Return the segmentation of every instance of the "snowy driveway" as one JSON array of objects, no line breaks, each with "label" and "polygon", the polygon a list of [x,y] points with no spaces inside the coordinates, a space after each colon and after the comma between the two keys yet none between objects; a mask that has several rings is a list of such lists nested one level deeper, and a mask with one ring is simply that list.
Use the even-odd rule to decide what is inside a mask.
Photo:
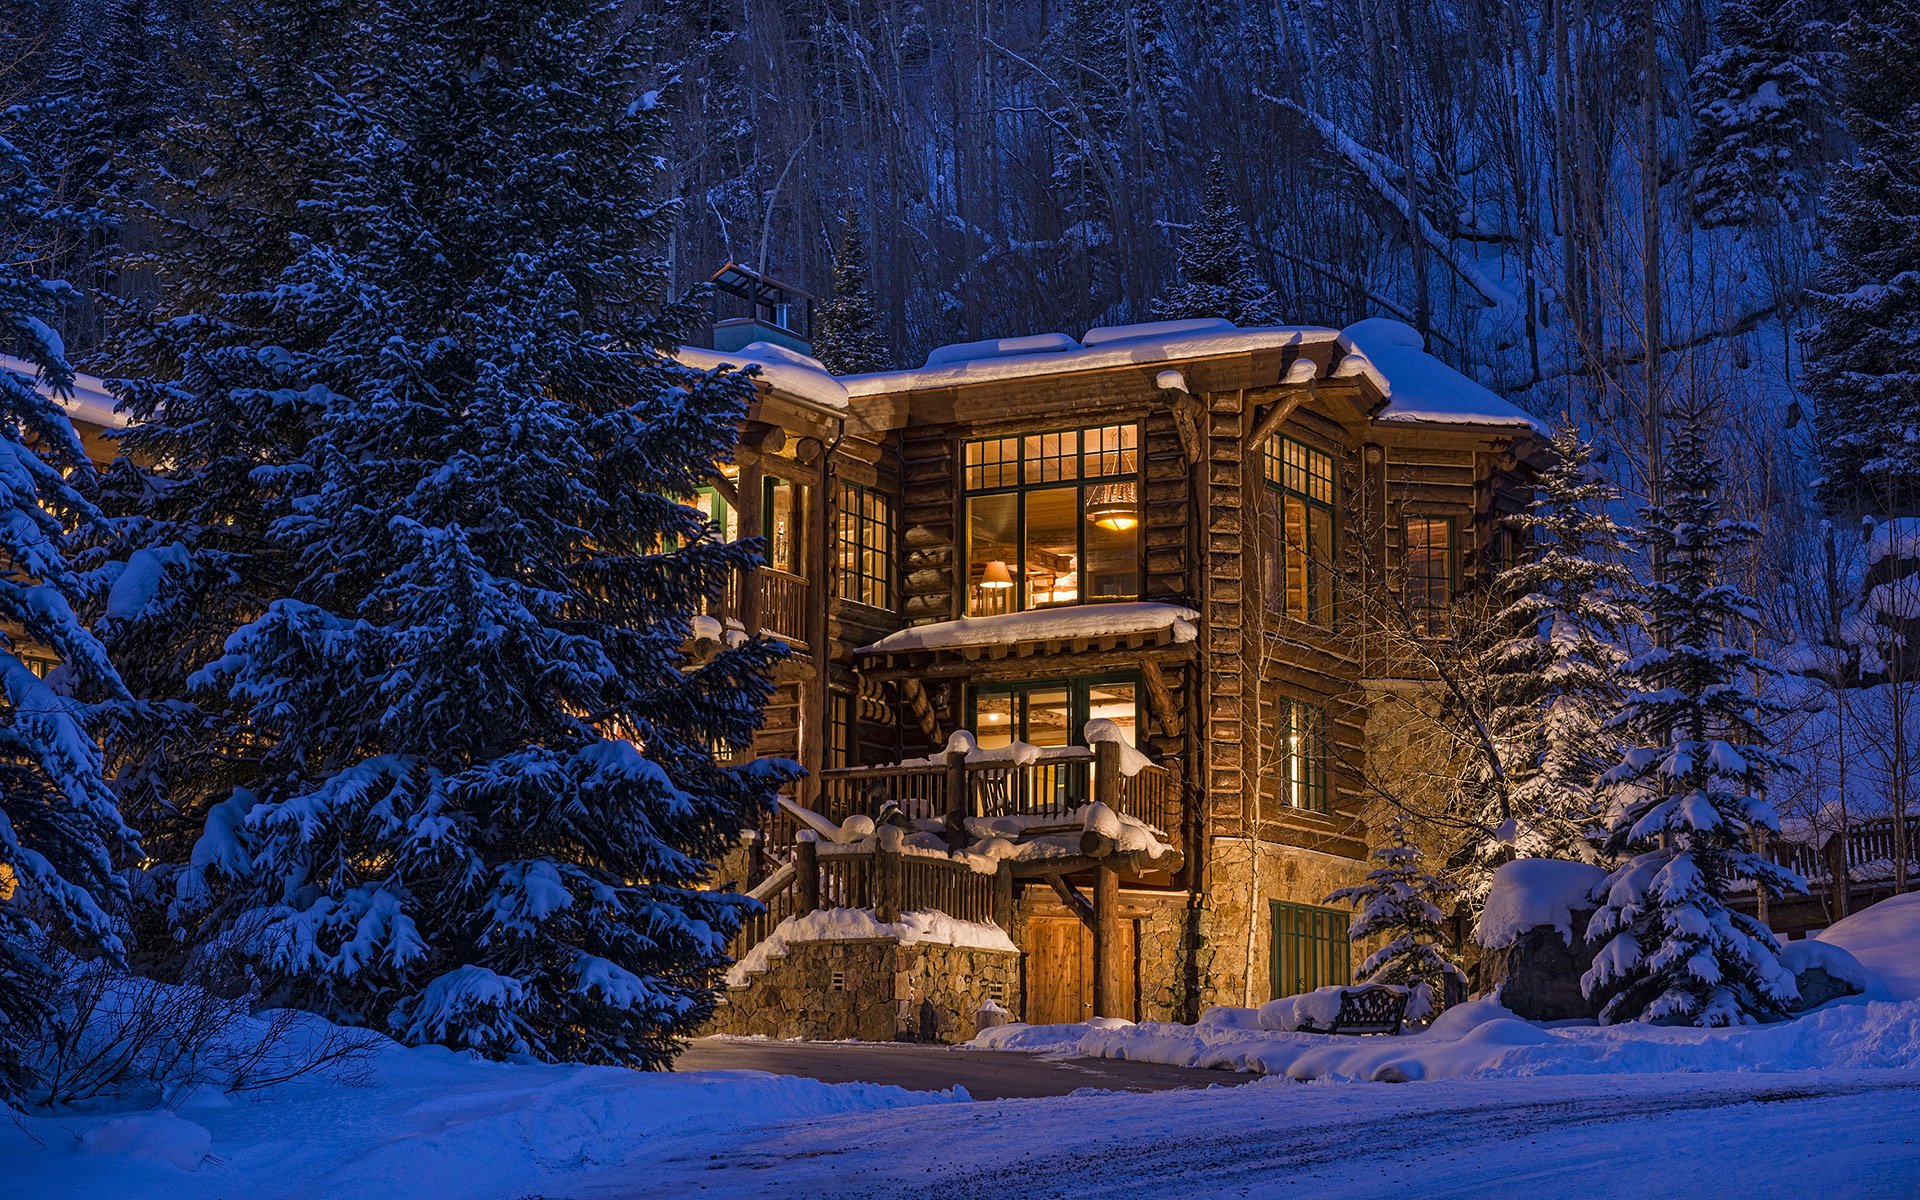
[{"label": "snowy driveway", "polygon": [[784,1122],[694,1158],[669,1159],[643,1192],[599,1185],[591,1196],[873,1196],[987,1200],[994,1197],[1136,1197],[1146,1190],[1184,1197],[1471,1197],[1801,1200],[1809,1196],[1887,1200],[1920,1197],[1920,1079],[1886,1072],[1536,1078],[1392,1084],[1297,1083],[1275,1078],[1237,1089],[933,1106]]},{"label": "snowy driveway", "polygon": [[1249,1074],[1114,1060],[961,1050],[937,1046],[773,1041],[703,1037],[692,1042],[677,1062],[678,1070],[759,1070],[837,1083],[860,1082],[892,1085],[922,1091],[963,1087],[974,1100],[1063,1096],[1084,1088],[1137,1092],[1245,1084],[1257,1077]]}]

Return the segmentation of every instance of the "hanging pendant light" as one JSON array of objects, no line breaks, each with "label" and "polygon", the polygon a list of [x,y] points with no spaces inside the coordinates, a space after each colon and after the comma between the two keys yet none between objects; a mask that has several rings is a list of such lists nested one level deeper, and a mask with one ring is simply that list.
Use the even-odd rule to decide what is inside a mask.
[{"label": "hanging pendant light", "polygon": [[1087,517],[1100,528],[1118,532],[1131,530],[1139,524],[1137,486],[1133,481],[1099,484],[1088,491]]}]

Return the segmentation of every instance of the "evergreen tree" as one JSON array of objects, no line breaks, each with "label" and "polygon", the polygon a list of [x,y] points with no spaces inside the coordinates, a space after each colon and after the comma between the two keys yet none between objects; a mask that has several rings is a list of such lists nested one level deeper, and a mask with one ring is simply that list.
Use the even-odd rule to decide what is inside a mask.
[{"label": "evergreen tree", "polygon": [[871,286],[862,226],[857,209],[850,204],[843,213],[837,260],[834,266],[832,297],[815,314],[813,347],[816,356],[831,372],[841,375],[885,370],[894,365],[894,358],[881,330],[877,308]]},{"label": "evergreen tree", "polygon": [[1788,765],[1768,747],[1760,721],[1778,708],[1758,694],[1754,683],[1778,672],[1739,645],[1756,618],[1752,602],[1725,579],[1728,560],[1754,537],[1754,526],[1722,516],[1723,473],[1699,411],[1675,414],[1660,487],[1661,502],[1643,510],[1640,538],[1663,574],[1648,587],[1646,603],[1652,645],[1628,664],[1629,691],[1615,723],[1632,746],[1600,782],[1620,804],[1604,849],[1620,863],[1596,894],[1601,901],[1586,936],[1603,945],[1582,983],[1606,1023],[1633,1019],[1719,1026],[1782,1017],[1796,995],[1794,976],[1777,962],[1778,944],[1763,923],[1727,907],[1726,896],[1735,882],[1750,881],[1772,894],[1804,888],[1799,879],[1752,849],[1756,832],[1777,829],[1778,820],[1766,798],[1767,777]]},{"label": "evergreen tree", "polygon": [[1277,323],[1280,319],[1273,291],[1261,283],[1252,262],[1247,227],[1228,197],[1224,166],[1217,155],[1208,163],[1201,212],[1182,242],[1179,258],[1181,282],[1151,307],[1157,319],[1224,317],[1243,327]]},{"label": "evergreen tree", "polygon": [[[0,1055],[0,1101],[16,1102],[32,1081],[21,1048],[49,1016],[55,1000],[46,952],[52,938],[116,959],[125,951],[112,908],[123,893],[115,861],[135,853],[135,836],[119,816],[98,748],[99,702],[119,696],[122,686],[100,644],[75,616],[74,603],[84,586],[68,562],[62,546],[71,528],[98,515],[82,492],[92,468],[63,408],[41,390],[70,394],[74,378],[61,341],[47,322],[74,294],[69,285],[35,275],[44,246],[86,218],[51,205],[27,155],[0,136],[0,326],[10,358],[0,365],[0,480],[0,552],[10,568],[0,580],[0,612],[7,624],[0,638]],[[61,663],[44,678],[22,660],[29,646]]]},{"label": "evergreen tree", "polygon": [[1905,0],[1860,0],[1839,36],[1843,59],[1842,112],[1858,150],[1856,162],[1838,167],[1826,197],[1832,252],[1818,286],[1810,293],[1817,323],[1808,333],[1804,384],[1816,403],[1814,415],[1823,475],[1818,485],[1822,500],[1835,512],[1920,515],[1920,274],[1913,269],[1920,260],[1920,101],[1920,11]]},{"label": "evergreen tree", "polygon": [[348,12],[342,42],[355,56],[325,66],[305,138],[309,168],[288,181],[299,217],[289,259],[252,305],[262,344],[283,383],[258,399],[312,408],[312,436],[285,465],[252,472],[278,495],[266,535],[289,553],[288,585],[191,682],[200,694],[238,707],[258,763],[248,784],[211,807],[186,875],[239,935],[271,995],[414,1042],[656,1067],[710,1014],[741,900],[699,888],[706,870],[787,776],[769,763],[730,768],[715,756],[750,746],[778,647],[755,639],[692,668],[681,652],[692,613],[755,559],[676,498],[691,495],[732,447],[753,386],[740,373],[694,371],[668,357],[700,314],[693,303],[664,304],[665,267],[658,255],[675,213],[653,195],[665,133],[656,94],[642,89],[640,33],[610,1],[460,5],[404,0]]},{"label": "evergreen tree", "polygon": [[1694,124],[1689,152],[1695,166],[1692,184],[1693,209],[1704,226],[1761,224],[1800,219],[1818,182],[1828,141],[1829,55],[1816,44],[1824,27],[1813,23],[1808,0],[1727,0],[1720,10],[1720,49],[1699,60],[1690,80]]},{"label": "evergreen tree", "polygon": [[1509,599],[1494,621],[1496,633],[1471,675],[1486,692],[1489,732],[1500,753],[1504,779],[1479,760],[1466,789],[1474,825],[1485,832],[1469,844],[1462,868],[1462,897],[1477,912],[1499,866],[1518,858],[1594,859],[1603,813],[1594,783],[1618,758],[1618,739],[1604,727],[1620,704],[1623,637],[1637,619],[1634,579],[1622,559],[1622,532],[1608,513],[1619,493],[1591,470],[1591,448],[1570,425],[1555,433],[1529,509],[1508,521],[1523,548],[1521,559],[1496,577],[1496,593]]},{"label": "evergreen tree", "polygon": [[1436,1011],[1449,978],[1464,986],[1465,976],[1443,948],[1445,915],[1435,900],[1450,893],[1454,887],[1424,870],[1422,852],[1412,841],[1402,819],[1396,816],[1385,825],[1391,842],[1374,850],[1371,856],[1379,865],[1369,872],[1364,883],[1329,893],[1324,902],[1358,904],[1359,916],[1349,927],[1349,939],[1356,942],[1375,937],[1385,938],[1384,944],[1360,964],[1354,976],[1360,984],[1390,984],[1407,987],[1412,991],[1406,1014],[1409,1020],[1424,1020]]}]

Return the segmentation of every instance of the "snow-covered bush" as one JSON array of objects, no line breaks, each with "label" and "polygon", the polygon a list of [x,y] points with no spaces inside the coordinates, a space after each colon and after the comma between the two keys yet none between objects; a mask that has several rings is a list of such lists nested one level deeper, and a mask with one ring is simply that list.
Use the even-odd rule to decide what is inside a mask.
[{"label": "snow-covered bush", "polygon": [[63,955],[58,980],[60,1009],[27,1050],[37,1082],[28,1098],[36,1105],[55,1107],[107,1101],[143,1106],[165,1101],[184,1090],[203,1085],[231,1093],[257,1090],[316,1072],[350,1083],[361,1075],[365,1058],[384,1040],[366,1031],[339,1027],[299,1011],[283,1009],[252,1015],[247,997],[227,998],[199,986],[164,983]]},{"label": "snow-covered bush", "polygon": [[1465,976],[1443,948],[1445,915],[1433,900],[1454,890],[1451,885],[1423,870],[1421,850],[1410,839],[1403,821],[1396,817],[1385,826],[1392,841],[1374,850],[1371,857],[1379,864],[1360,885],[1336,890],[1326,897],[1326,903],[1349,902],[1359,905],[1359,915],[1349,928],[1349,938],[1355,942],[1378,936],[1387,941],[1359,965],[1354,974],[1359,984],[1387,984],[1405,987],[1412,992],[1405,1018],[1413,1022],[1427,1019],[1444,1004],[1446,984],[1451,979],[1464,987]]}]

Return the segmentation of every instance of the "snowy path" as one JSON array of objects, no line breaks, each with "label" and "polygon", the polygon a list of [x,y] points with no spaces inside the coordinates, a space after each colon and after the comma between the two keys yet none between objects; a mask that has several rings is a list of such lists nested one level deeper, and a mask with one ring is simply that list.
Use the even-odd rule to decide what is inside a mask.
[{"label": "snowy path", "polygon": [[1136,1092],[1246,1084],[1256,1077],[1243,1073],[1114,1060],[976,1051],[933,1046],[771,1041],[704,1037],[692,1042],[676,1063],[679,1070],[758,1070],[837,1083],[866,1082],[926,1091],[962,1087],[976,1100],[1062,1096],[1083,1088]]},{"label": "snowy path", "polygon": [[664,1161],[660,1174],[634,1189],[600,1182],[581,1196],[893,1196],[926,1198],[1135,1197],[1144,1186],[1186,1197],[1270,1196],[1373,1197],[1411,1191],[1426,1199],[1510,1194],[1541,1200],[1562,1196],[1727,1198],[1733,1200],[1920,1197],[1920,1079],[1880,1072],[1467,1080],[1409,1084],[1301,1084],[1272,1079],[1242,1088],[912,1108],[785,1123],[694,1158]]}]

